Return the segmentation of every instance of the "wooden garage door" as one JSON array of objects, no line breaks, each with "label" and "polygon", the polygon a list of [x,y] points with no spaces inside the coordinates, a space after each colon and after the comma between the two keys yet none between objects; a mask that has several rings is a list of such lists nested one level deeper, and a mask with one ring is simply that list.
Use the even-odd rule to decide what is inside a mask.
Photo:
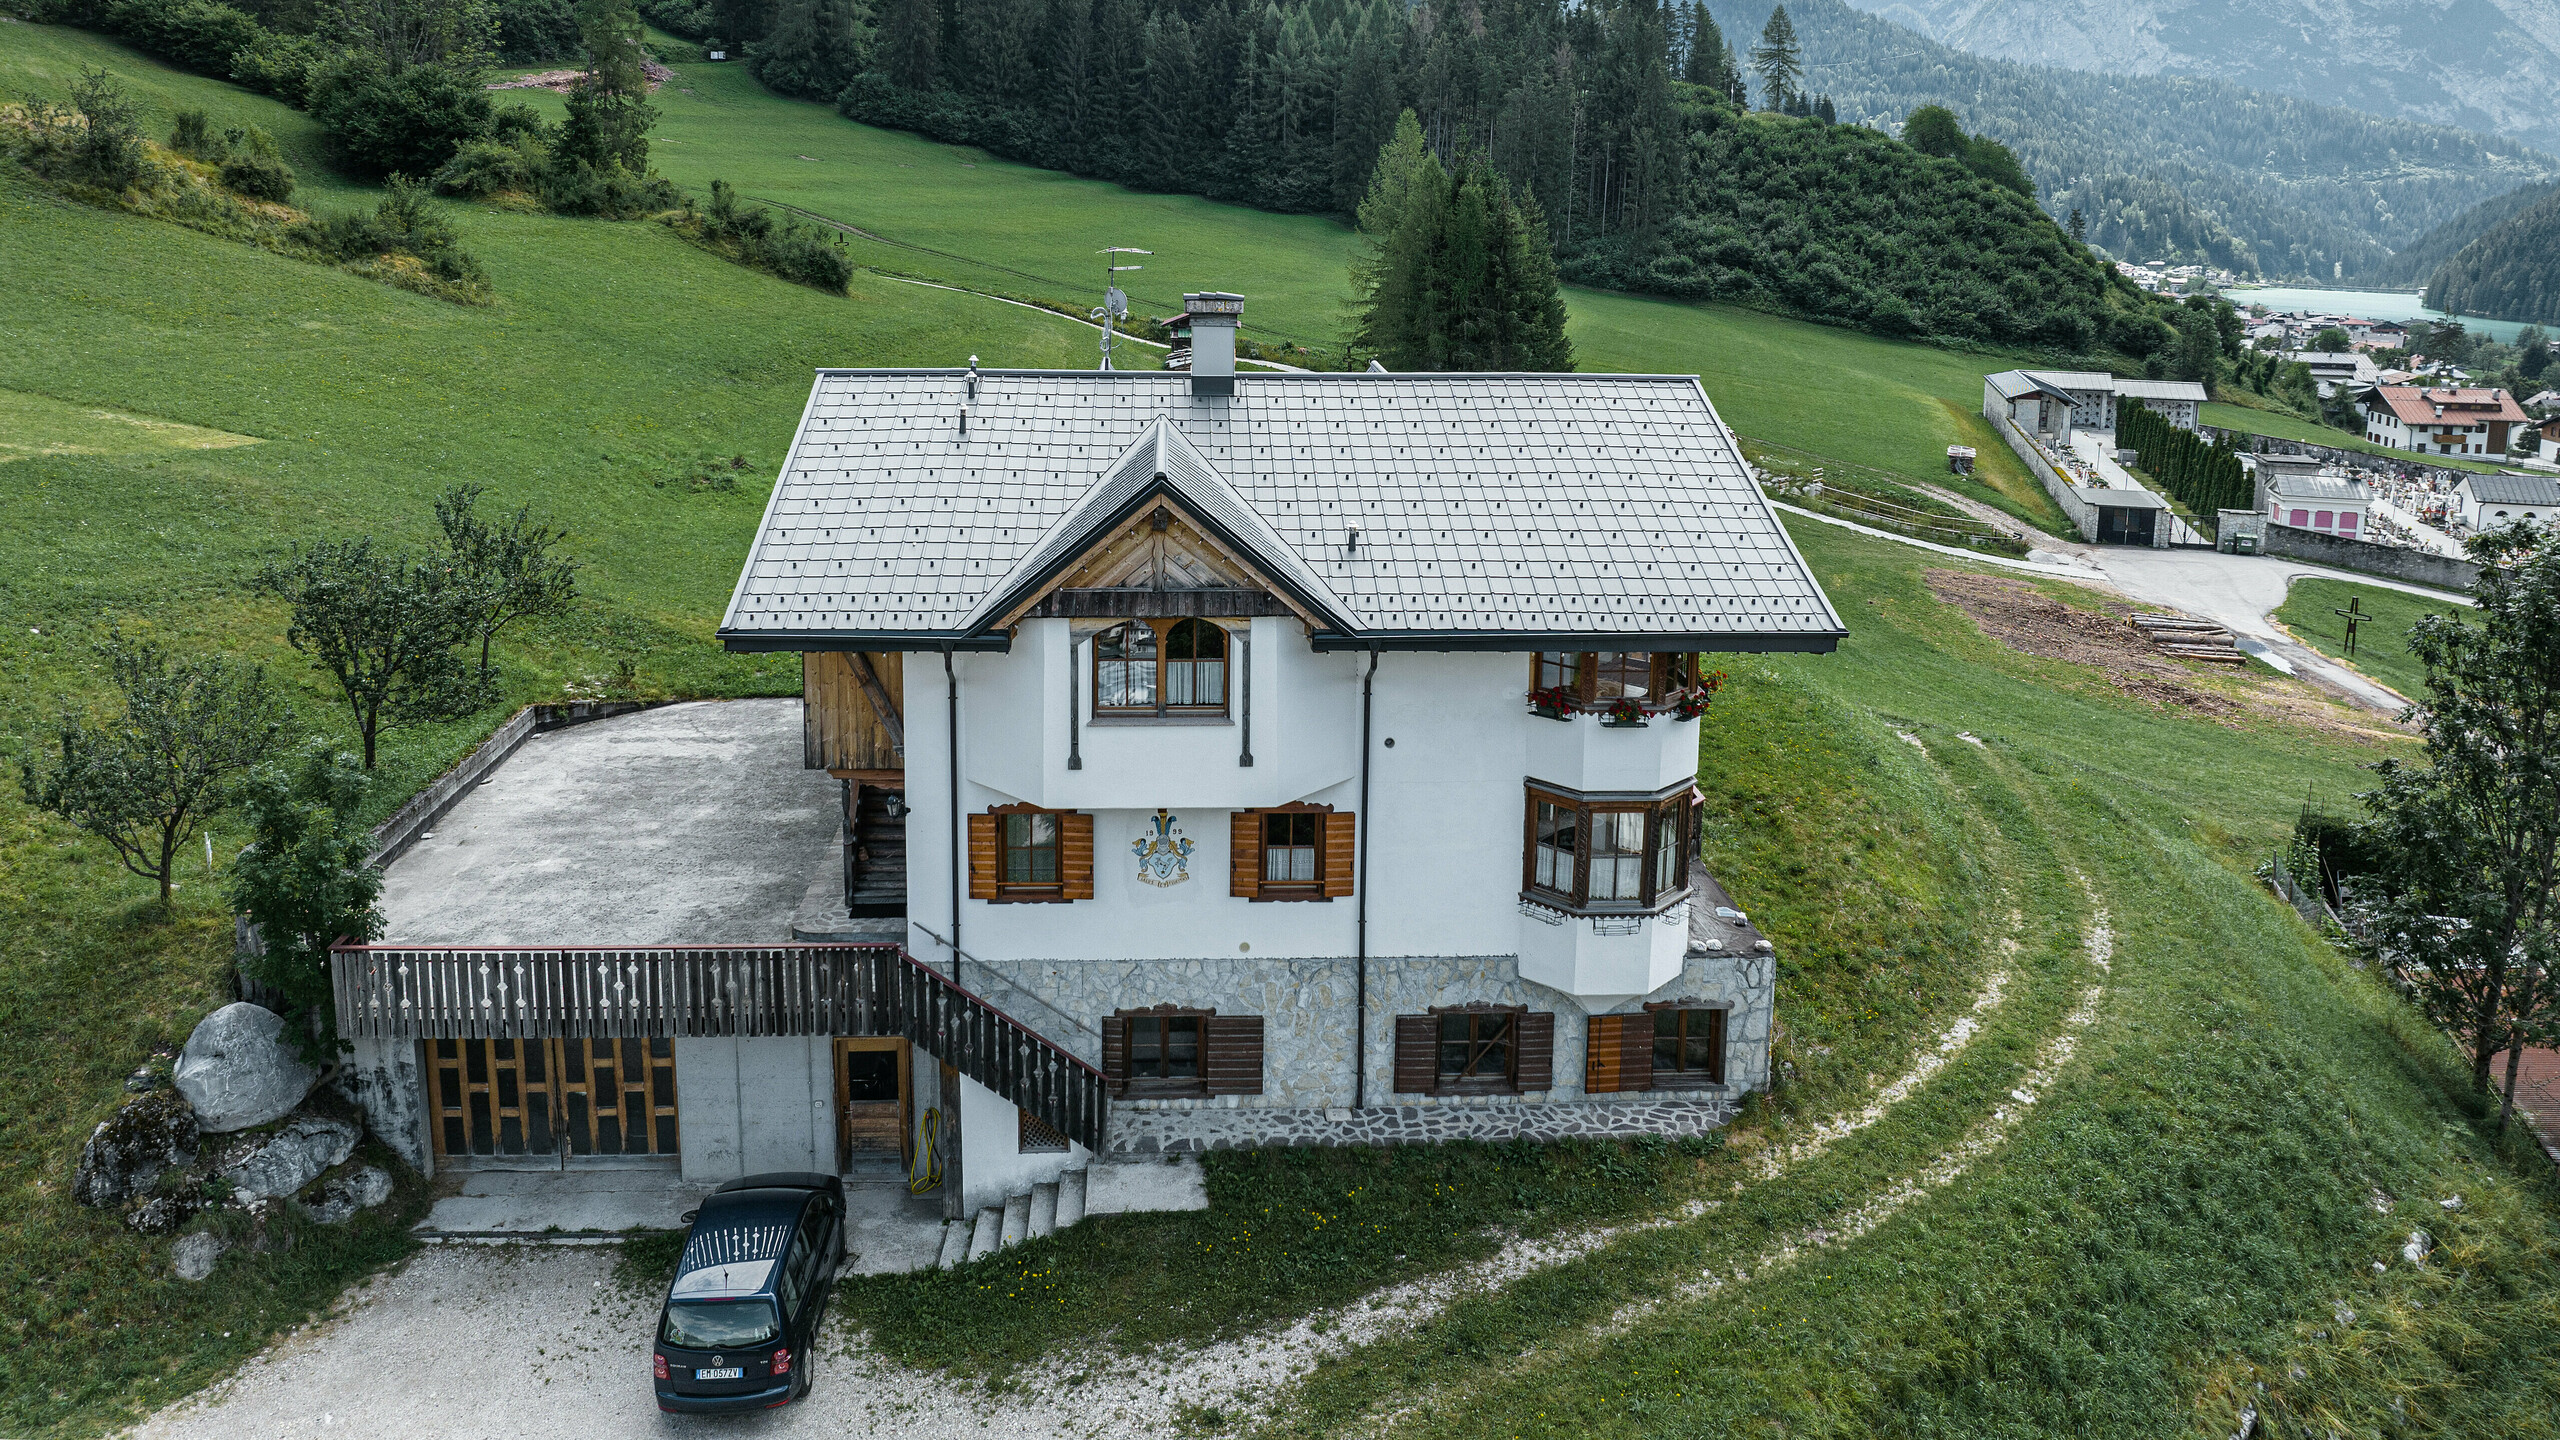
[{"label": "wooden garage door", "polygon": [[555,1154],[565,1149],[571,1156],[679,1154],[677,1103],[671,1041],[664,1039],[436,1040],[425,1041],[431,1071],[437,1153],[446,1157]]}]

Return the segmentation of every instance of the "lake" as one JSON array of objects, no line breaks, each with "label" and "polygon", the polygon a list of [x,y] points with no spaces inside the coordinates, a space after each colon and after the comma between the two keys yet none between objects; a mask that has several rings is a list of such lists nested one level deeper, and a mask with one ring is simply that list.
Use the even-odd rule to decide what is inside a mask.
[{"label": "lake", "polygon": [[2344,314],[2389,321],[2458,320],[2474,335],[2487,335],[2503,342],[2512,342],[2526,325],[2519,322],[2489,320],[2470,316],[2456,316],[2427,309],[2415,292],[2383,292],[2281,287],[2233,287],[2224,294],[2243,309],[2253,304],[2264,304],[2271,312],[2304,311]]}]

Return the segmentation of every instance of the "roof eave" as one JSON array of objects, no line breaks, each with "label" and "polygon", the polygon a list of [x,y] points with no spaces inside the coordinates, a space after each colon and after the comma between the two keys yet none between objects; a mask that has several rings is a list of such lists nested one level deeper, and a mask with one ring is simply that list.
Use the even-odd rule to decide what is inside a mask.
[{"label": "roof eave", "polygon": [[942,631],[877,631],[837,630],[739,631],[724,627],[714,634],[727,653],[765,653],[838,651],[893,652],[1009,652],[1012,637],[1004,631],[977,634]]},{"label": "roof eave", "polygon": [[1310,637],[1311,648],[1320,653],[1370,650],[1531,652],[1550,650],[1598,650],[1615,644],[1654,653],[1831,653],[1848,633],[1844,630],[1753,633],[1731,632],[1508,632],[1399,630],[1362,632],[1318,631]]}]

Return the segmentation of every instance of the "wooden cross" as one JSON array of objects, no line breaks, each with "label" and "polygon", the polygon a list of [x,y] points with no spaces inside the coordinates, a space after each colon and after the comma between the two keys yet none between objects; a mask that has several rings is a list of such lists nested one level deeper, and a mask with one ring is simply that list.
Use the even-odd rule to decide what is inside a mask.
[{"label": "wooden cross", "polygon": [[2351,597],[2349,606],[2344,609],[2334,609],[2333,613],[2345,619],[2346,625],[2344,641],[2346,654],[2351,657],[2356,654],[2359,626],[2363,620],[2369,618],[2361,612],[2360,597]]}]

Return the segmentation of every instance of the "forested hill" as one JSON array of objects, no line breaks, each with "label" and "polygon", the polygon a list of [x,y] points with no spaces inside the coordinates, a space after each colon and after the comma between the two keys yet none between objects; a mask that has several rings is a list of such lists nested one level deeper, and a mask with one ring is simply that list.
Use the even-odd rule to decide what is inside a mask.
[{"label": "forested hill", "polygon": [[2470,243],[2546,197],[2560,193],[2560,181],[2533,183],[2490,199],[2439,226],[2400,250],[2382,268],[2367,275],[2368,280],[2389,284],[2424,284],[2443,264]]},{"label": "forested hill", "polygon": [[[1843,120],[1897,121],[1919,104],[1942,103],[2016,151],[2054,214],[2083,211],[2091,240],[2126,258],[2208,261],[2272,276],[2355,278],[2375,275],[2395,250],[2492,196],[2560,174],[2560,158],[2465,131],[2374,116],[2207,79],[2093,74],[1980,58],[1835,0],[1791,0],[1787,8],[1804,45],[1807,89],[1831,94]],[[1711,0],[1710,9],[1736,44],[1758,33],[1772,9],[1770,0]]]},{"label": "forested hill", "polygon": [[1973,165],[1923,154],[1871,128],[1738,109],[1722,41],[1695,48],[1655,4],[1516,0],[1457,18],[1397,0],[1318,0],[1232,8],[1173,0],[971,0],[968,24],[945,29],[937,0],[885,0],[871,67],[841,92],[846,115],[1142,188],[1191,192],[1275,209],[1350,212],[1401,109],[1412,108],[1444,159],[1480,147],[1498,171],[1542,208],[1565,277],[1620,288],[1763,303],[1884,332],[2150,354],[2170,339],[2150,306],[2037,209],[2012,161]]},{"label": "forested hill", "polygon": [[2426,303],[2433,308],[2500,319],[2560,324],[2560,190],[2556,190],[2471,241],[2434,273],[2426,289]]}]

